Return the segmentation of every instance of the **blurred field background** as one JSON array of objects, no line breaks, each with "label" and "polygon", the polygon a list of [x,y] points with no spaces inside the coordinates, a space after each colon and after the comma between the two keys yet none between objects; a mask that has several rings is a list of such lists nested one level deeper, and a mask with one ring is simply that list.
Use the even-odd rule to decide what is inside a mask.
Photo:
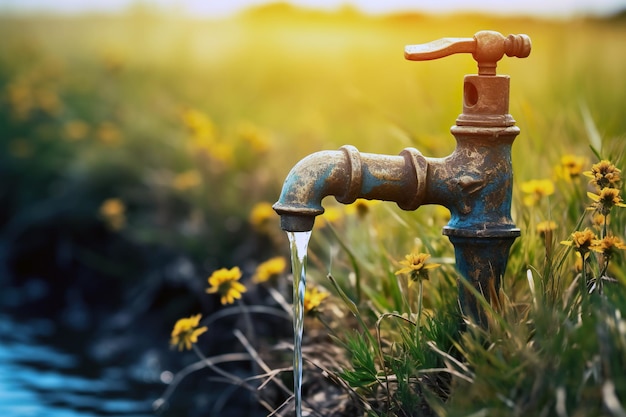
[{"label": "blurred field background", "polygon": [[[476,72],[474,59],[461,55],[423,63],[404,61],[403,46],[448,37],[470,37],[479,30],[529,34],[534,46],[528,59],[503,58],[497,72],[511,75],[511,112],[522,132],[512,148],[516,190],[521,182],[549,176],[563,154],[581,154],[593,159],[588,145],[610,144],[620,156],[626,133],[626,53],[626,17],[622,14],[604,18],[578,17],[551,20],[527,17],[401,14],[371,17],[347,7],[334,12],[318,12],[281,4],[259,7],[226,20],[195,19],[178,12],[162,13],[145,6],[134,6],[121,15],[88,14],[76,16],[40,15],[0,16],[0,274],[3,332],[9,346],[51,344],[56,350],[81,356],[73,366],[93,379],[106,380],[111,376],[93,370],[109,367],[117,369],[112,381],[131,379],[141,407],[161,393],[164,371],[179,364],[168,351],[169,333],[175,319],[202,310],[206,315],[219,309],[218,301],[204,294],[206,277],[217,268],[239,265],[249,276],[260,261],[287,252],[286,238],[279,229],[277,217],[252,217],[253,210],[276,200],[286,173],[298,160],[312,152],[352,144],[364,152],[395,154],[412,145],[428,156],[446,156],[456,145],[448,130],[461,111],[462,75]],[[232,344],[231,321],[216,329],[204,348],[217,354]],[[84,407],[88,415],[128,415],[104,409],[95,400]],[[26,379],[21,383],[46,398],[56,391]],[[60,409],[76,407],[71,399],[55,397],[47,403]],[[290,327],[285,325],[275,336],[290,336]],[[10,393],[14,379],[2,381]],[[102,397],[123,395],[113,389]],[[516,200],[515,215],[522,209]]]}]

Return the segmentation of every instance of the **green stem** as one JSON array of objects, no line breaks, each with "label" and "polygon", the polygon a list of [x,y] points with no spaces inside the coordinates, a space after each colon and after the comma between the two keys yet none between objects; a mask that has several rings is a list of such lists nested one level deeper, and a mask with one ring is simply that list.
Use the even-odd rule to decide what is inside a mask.
[{"label": "green stem", "polygon": [[347,254],[353,269],[355,275],[355,279],[356,303],[360,305],[361,297],[361,278],[360,269],[356,257],[345,243],[331,224],[328,224],[328,228],[331,232],[339,244],[346,253]]},{"label": "green stem", "polygon": [[423,295],[423,282],[421,278],[418,282],[419,283],[418,292],[417,318],[416,320],[415,337],[418,344],[420,344],[421,334],[420,330],[421,322],[422,305]]},{"label": "green stem", "polygon": [[581,292],[581,296],[584,300],[585,295],[587,291],[587,285],[586,266],[587,268],[586,256],[587,254],[581,252],[582,263],[581,280],[581,286],[580,284]]}]

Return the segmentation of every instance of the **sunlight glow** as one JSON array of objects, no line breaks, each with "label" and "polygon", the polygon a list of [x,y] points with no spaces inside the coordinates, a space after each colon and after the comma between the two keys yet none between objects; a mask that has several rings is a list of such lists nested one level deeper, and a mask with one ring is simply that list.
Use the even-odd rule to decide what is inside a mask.
[{"label": "sunlight glow", "polygon": [[[353,7],[365,13],[374,14],[401,12],[421,12],[442,13],[470,11],[509,15],[514,14],[566,17],[582,14],[608,15],[626,8],[626,0],[527,0],[523,2],[504,2],[500,0],[439,0],[435,2],[431,0],[387,0],[383,1],[363,0],[290,0],[286,2],[298,6],[326,10],[334,10],[344,7]],[[133,4],[138,4],[171,10],[180,10],[194,16],[217,17],[229,16],[251,7],[273,3],[267,0],[148,0],[144,1],[130,0],[92,0],[88,2],[80,0],[30,0],[26,2],[18,0],[0,0],[0,12],[27,11],[47,11],[67,13],[77,13],[85,11],[100,11],[113,12],[123,10]]]}]

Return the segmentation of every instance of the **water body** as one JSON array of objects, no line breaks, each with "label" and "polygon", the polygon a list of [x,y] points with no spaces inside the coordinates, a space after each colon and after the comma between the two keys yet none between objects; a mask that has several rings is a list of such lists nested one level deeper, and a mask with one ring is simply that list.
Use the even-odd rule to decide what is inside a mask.
[{"label": "water body", "polygon": [[[0,314],[0,415],[4,417],[76,417],[117,416],[140,417],[154,416],[151,409],[150,395],[140,382],[141,372],[145,372],[148,368],[133,367],[129,368],[112,366],[100,368],[86,362],[77,355],[67,352],[41,341],[54,332],[55,326],[51,321],[41,319],[20,323],[7,314]],[[129,374],[136,373],[134,383]]]}]

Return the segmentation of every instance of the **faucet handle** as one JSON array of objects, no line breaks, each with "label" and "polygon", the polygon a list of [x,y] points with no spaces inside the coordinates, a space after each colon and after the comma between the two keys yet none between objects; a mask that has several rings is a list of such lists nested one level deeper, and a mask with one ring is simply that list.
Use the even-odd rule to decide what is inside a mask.
[{"label": "faucet handle", "polygon": [[479,31],[471,38],[444,38],[424,44],[412,45],[406,45],[404,55],[407,60],[420,61],[437,59],[458,53],[471,53],[478,64],[478,75],[496,75],[497,62],[504,56],[524,58],[530,55],[531,47],[531,39],[525,34],[504,36],[496,31]]}]

